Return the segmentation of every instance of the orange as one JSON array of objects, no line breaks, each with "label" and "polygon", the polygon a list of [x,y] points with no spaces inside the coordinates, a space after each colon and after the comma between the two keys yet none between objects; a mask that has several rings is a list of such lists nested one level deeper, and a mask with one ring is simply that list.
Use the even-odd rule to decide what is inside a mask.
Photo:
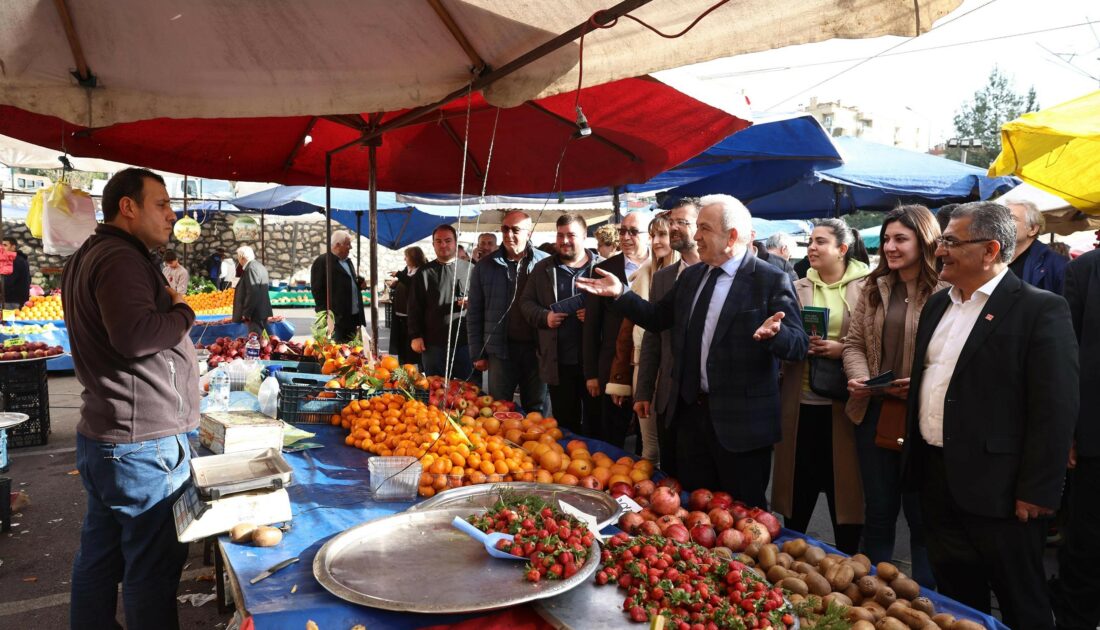
[{"label": "orange", "polygon": [[578,478],[584,477],[590,474],[592,470],[592,465],[587,459],[572,459],[566,472]]},{"label": "orange", "polygon": [[397,358],[393,356],[389,355],[383,355],[380,362],[380,367],[381,367],[391,372],[399,367],[399,362]]},{"label": "orange", "polygon": [[566,485],[574,486],[578,484],[579,480],[575,475],[567,473],[558,478],[558,483]]},{"label": "orange", "polygon": [[555,472],[560,470],[562,461],[561,456],[558,452],[552,449],[549,449],[541,454],[539,458],[539,463],[542,469],[551,472]]}]

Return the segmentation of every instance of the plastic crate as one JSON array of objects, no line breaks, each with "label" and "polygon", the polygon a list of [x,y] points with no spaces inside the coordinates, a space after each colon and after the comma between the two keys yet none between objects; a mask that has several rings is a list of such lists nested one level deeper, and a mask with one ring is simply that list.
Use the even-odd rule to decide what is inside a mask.
[{"label": "plastic crate", "polygon": [[13,449],[23,447],[47,445],[50,428],[49,399],[47,387],[44,382],[41,387],[30,390],[19,390],[5,383],[2,397],[3,411],[23,413],[28,415],[29,419],[18,426],[8,429],[8,447]]},{"label": "plastic crate", "polygon": [[44,386],[47,380],[47,370],[46,365],[47,361],[43,360],[24,363],[0,363],[0,390],[7,391],[8,389],[17,390],[37,389]]},{"label": "plastic crate", "polygon": [[391,324],[393,316],[393,305],[389,302],[383,303],[384,309],[383,327],[387,328],[391,328]]},{"label": "plastic crate", "polygon": [[[338,414],[353,400],[364,400],[386,393],[405,393],[398,390],[373,391],[361,389],[331,388],[324,387],[330,377],[321,375],[297,373],[286,373],[281,371],[276,375],[280,386],[277,417],[286,422],[304,424],[330,424],[333,415]],[[429,395],[427,391],[417,390],[414,394],[415,399],[427,404]]]}]

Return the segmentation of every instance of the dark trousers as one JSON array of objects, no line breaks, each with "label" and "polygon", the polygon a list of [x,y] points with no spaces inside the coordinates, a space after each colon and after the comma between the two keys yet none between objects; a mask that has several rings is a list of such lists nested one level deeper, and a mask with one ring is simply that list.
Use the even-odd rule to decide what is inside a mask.
[{"label": "dark trousers", "polygon": [[917,492],[902,492],[900,461],[902,452],[876,446],[875,439],[881,407],[881,400],[872,400],[861,423],[854,428],[863,489],[865,511],[862,535],[862,550],[874,564],[892,561],[895,548],[896,529],[899,512],[903,511],[910,530],[910,548],[913,578],[926,588],[934,588],[935,582],[929,561],[925,538],[925,531]]},{"label": "dark trousers", "polygon": [[399,315],[395,313],[391,321],[389,353],[398,357],[401,364],[421,365],[421,355],[411,349],[410,341],[407,330],[407,315]]},{"label": "dark trousers", "polygon": [[496,399],[509,401],[513,400],[517,387],[519,388],[522,408],[527,412],[544,412],[547,389],[546,385],[539,377],[536,343],[508,342],[508,358],[489,355],[488,393]]},{"label": "dark trousers", "polygon": [[553,414],[559,425],[581,435],[592,436],[592,432],[599,424],[599,400],[588,396],[584,375],[580,365],[558,365],[558,385],[548,385]]},{"label": "dark trousers", "polygon": [[629,398],[620,406],[614,403],[610,395],[604,393],[599,396],[599,425],[594,437],[620,448],[624,446],[633,416],[632,402]]},{"label": "dark trousers", "polygon": [[339,316],[339,315],[334,318],[333,340],[337,343],[346,343],[352,340],[359,331],[358,319],[355,315]]},{"label": "dark trousers", "polygon": [[707,398],[704,394],[696,403],[689,405],[680,400],[675,419],[677,468],[682,486],[687,491],[703,488],[725,491],[749,505],[767,509],[766,487],[770,478],[772,446],[741,452],[729,451],[720,444],[710,417]]},{"label": "dark trousers", "polygon": [[1059,579],[1055,582],[1052,595],[1058,628],[1094,630],[1100,623],[1100,575],[1096,571],[1100,557],[1100,463],[1100,457],[1078,457],[1076,468],[1070,472],[1071,480],[1064,542],[1059,551]]},{"label": "dark trousers", "polygon": [[926,445],[922,441],[914,454],[922,458],[920,485],[921,507],[925,522],[930,560],[939,592],[988,615],[991,610],[990,587],[997,597],[1005,624],[1011,628],[1040,630],[1054,628],[1042,561],[1048,520],[1038,519],[1022,523],[1014,517],[992,518],[970,514],[954,501],[950,493],[942,449]]},{"label": "dark trousers", "polygon": [[832,404],[824,405],[800,405],[798,428],[796,442],[796,457],[793,486],[792,513],[785,521],[785,526],[796,531],[806,532],[820,494],[826,495],[837,548],[850,556],[858,552],[862,526],[858,524],[838,524],[836,516],[834,477]]},{"label": "dark trousers", "polygon": [[679,478],[677,462],[677,431],[674,424],[666,421],[667,415],[667,408],[665,413],[657,413],[651,410],[652,414],[656,415],[656,419],[658,434],[659,458],[659,468],[668,475]]}]

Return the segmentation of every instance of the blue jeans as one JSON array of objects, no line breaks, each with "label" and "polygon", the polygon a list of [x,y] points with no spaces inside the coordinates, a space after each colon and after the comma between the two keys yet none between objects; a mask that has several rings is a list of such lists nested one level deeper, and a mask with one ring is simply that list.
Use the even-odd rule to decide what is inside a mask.
[{"label": "blue jeans", "polygon": [[[480,371],[475,375],[470,357],[468,344],[454,349],[451,378],[468,381],[480,384],[481,378]],[[446,352],[446,345],[427,346],[421,356],[425,375],[445,376]]]},{"label": "blue jeans", "polygon": [[910,530],[910,543],[912,562],[912,577],[923,586],[933,588],[935,584],[925,542],[925,534],[917,492],[901,492],[901,452],[875,446],[875,438],[881,404],[879,400],[872,399],[861,424],[856,426],[855,435],[864,493],[865,511],[863,530],[863,550],[873,563],[892,561],[895,546],[896,528],[899,510],[903,510]]},{"label": "blue jeans", "polygon": [[537,356],[535,344],[509,343],[508,348],[509,357],[507,359],[489,355],[488,394],[499,400],[512,401],[518,385],[524,411],[544,413],[547,387],[539,377]]},{"label": "blue jeans", "polygon": [[118,586],[121,581],[127,629],[154,628],[178,629],[176,594],[189,546],[177,540],[172,507],[190,478],[190,447],[184,434],[129,444],[115,444],[96,441],[77,434],[77,466],[88,496],[88,505],[72,575],[70,622],[72,628],[103,629],[121,628],[115,619]]}]

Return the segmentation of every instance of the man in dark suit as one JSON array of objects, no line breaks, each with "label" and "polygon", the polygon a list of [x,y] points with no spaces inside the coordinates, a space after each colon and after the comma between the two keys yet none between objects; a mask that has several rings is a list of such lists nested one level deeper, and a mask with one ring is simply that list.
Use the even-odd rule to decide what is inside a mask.
[{"label": "man in dark suit", "polygon": [[1023,283],[1006,266],[1012,260],[1016,231],[1010,210],[994,202],[974,202],[955,208],[936,252],[944,265],[939,277],[955,286],[932,296],[924,308],[917,332],[908,403],[909,426],[902,459],[906,485],[919,491],[931,563],[940,592],[985,613],[991,612],[990,586],[997,596],[1005,623],[1012,628],[1054,628],[1042,561],[1046,524],[1043,518],[1059,506],[1073,428],[1078,414],[1078,353],[1068,306],[1063,298]]},{"label": "man in dark suit", "polygon": [[[657,426],[661,469],[671,476],[678,476],[675,453],[675,432],[668,409],[672,389],[671,378],[673,360],[671,332],[666,330],[658,333],[648,331],[644,333],[639,362],[634,409],[639,418],[649,417],[652,413]],[[649,298],[651,302],[657,302],[670,291],[683,270],[699,262],[699,256],[694,239],[699,208],[693,199],[686,199],[669,213],[669,233],[670,247],[680,254],[680,261],[657,272],[653,277]]]},{"label": "man in dark suit", "polygon": [[365,312],[361,291],[365,286],[365,282],[357,276],[354,265],[349,257],[352,247],[351,235],[347,231],[337,230],[332,233],[330,251],[316,258],[311,267],[311,288],[316,312],[332,311],[334,322],[332,338],[336,343],[345,343],[355,337],[360,327],[365,325]]},{"label": "man in dark suit", "polygon": [[1100,250],[1094,250],[1081,256],[1067,266],[1064,281],[1064,296],[1068,303],[1080,350],[1080,409],[1070,461],[1069,501],[1064,543],[1059,550],[1059,578],[1054,585],[1052,597],[1058,627],[1072,630],[1095,629],[1100,623],[1100,575],[1094,570],[1100,558],[1100,501],[1100,429],[1100,332]]},{"label": "man in dark suit", "polygon": [[262,334],[266,328],[266,322],[273,314],[269,293],[270,281],[268,271],[255,257],[253,249],[247,245],[237,249],[237,259],[242,268],[241,276],[235,290],[232,321],[238,323],[247,323],[249,334]]},{"label": "man in dark suit", "polygon": [[[605,390],[610,377],[611,368],[616,352],[616,343],[623,318],[621,314],[609,308],[611,300],[591,295],[586,299],[586,314],[583,327],[583,365],[587,388],[590,395],[600,400],[600,423],[594,437],[620,447],[624,444],[632,415],[632,408],[630,404],[617,405]],[[621,253],[599,263],[596,267],[614,275],[620,282],[627,284],[635,271],[649,258],[649,237],[648,228],[652,217],[648,212],[634,212],[625,216],[619,227]]]},{"label": "man in dark suit", "polygon": [[751,216],[743,204],[729,195],[712,195],[701,198],[695,238],[701,262],[685,270],[669,292],[657,303],[647,302],[624,288],[618,277],[597,269],[600,279],[578,280],[578,286],[598,296],[617,297],[612,306],[650,332],[671,329],[673,361],[669,410],[677,430],[677,464],[681,481],[687,490],[702,487],[725,490],[751,505],[765,506],[773,445],[781,439],[778,367],[780,360],[803,360],[808,348],[808,339],[802,327],[796,296],[787,274],[761,261],[748,251],[751,235]]}]

